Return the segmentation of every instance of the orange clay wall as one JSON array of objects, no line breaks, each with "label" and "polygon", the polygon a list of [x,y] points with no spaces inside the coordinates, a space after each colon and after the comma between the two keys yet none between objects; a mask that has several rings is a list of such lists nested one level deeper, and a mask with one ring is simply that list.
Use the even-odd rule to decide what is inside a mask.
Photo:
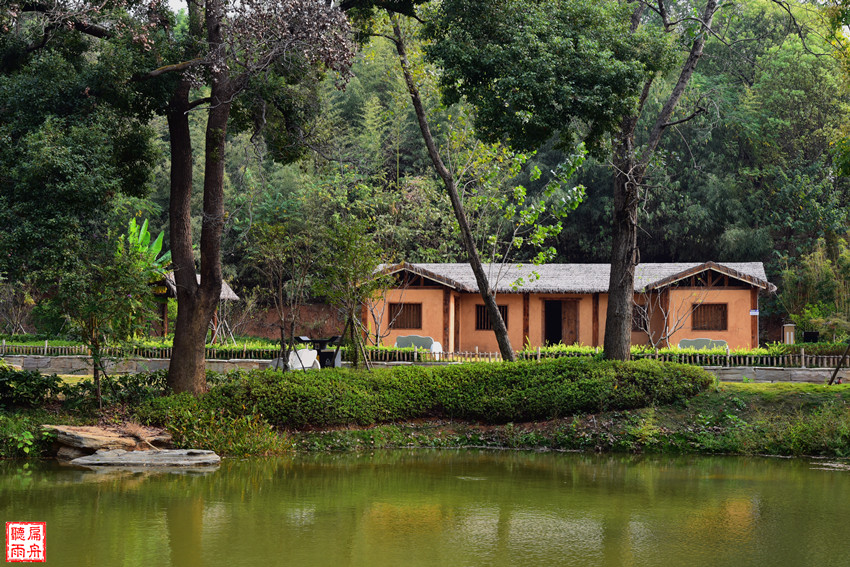
[{"label": "orange clay wall", "polygon": [[[673,334],[669,342],[671,346],[676,346],[681,339],[705,338],[716,340],[725,340],[730,349],[741,348],[754,348],[752,337],[751,290],[747,289],[676,288],[669,291],[669,310],[671,314],[667,323],[671,325],[676,321],[681,319],[683,323],[681,330]],[[728,305],[727,312],[727,331],[718,331],[693,330],[690,314],[693,303],[724,303]]]},{"label": "orange clay wall", "polygon": [[[751,291],[746,289],[731,289],[679,288],[670,290],[669,307],[672,313],[668,319],[671,323],[682,317],[684,321],[683,327],[670,338],[670,345],[687,338],[706,338],[727,341],[730,348],[752,348]],[[392,346],[399,335],[416,335],[429,336],[442,344],[444,350],[451,352],[458,351],[473,352],[477,346],[480,352],[498,352],[498,347],[493,331],[475,331],[475,305],[483,305],[483,300],[476,294],[451,292],[450,297],[448,329],[448,341],[445,340],[444,303],[444,289],[421,289],[390,290],[387,294],[387,303],[422,303],[422,329],[394,329],[382,340],[382,344]],[[579,344],[601,346],[604,339],[608,300],[608,294],[599,294],[597,342],[593,341],[593,295],[547,294],[530,294],[529,299],[528,336],[523,334],[523,294],[501,294],[496,297],[497,305],[508,305],[508,334],[514,350],[521,350],[527,343],[534,347],[543,345],[544,327],[544,300],[577,300]],[[724,303],[728,305],[727,331],[693,331],[689,314],[695,301],[707,303]],[[632,332],[632,344],[648,344],[648,338],[645,333]],[[663,327],[663,320],[656,312],[652,317],[653,329]],[[381,327],[386,331],[390,312],[386,308]],[[368,326],[372,328],[371,317],[367,317]],[[456,315],[459,319],[456,333]]]},{"label": "orange clay wall", "polygon": [[[474,352],[477,345],[480,352],[499,352],[497,341],[492,330],[475,331],[475,325],[476,305],[484,305],[483,300],[480,295],[467,293],[460,296],[460,324],[459,351],[464,352]],[[508,305],[508,336],[514,351],[519,351],[524,347],[523,326],[523,301],[522,294],[500,294],[496,296],[496,305]]]},{"label": "orange clay wall", "polygon": [[[602,347],[605,335],[607,311],[608,307],[608,294],[604,294],[600,293],[599,298],[599,322],[598,343],[591,346],[598,346]],[[632,339],[635,338],[636,333],[632,333]]]},{"label": "orange clay wall", "polygon": [[[401,290],[388,290],[386,298],[386,303],[422,303],[422,329],[401,329],[389,330],[389,334],[382,339],[382,344],[386,346],[393,346],[397,336],[416,335],[427,336],[442,344],[444,350],[449,350],[449,346],[444,344],[444,308],[443,301],[444,293],[443,289],[413,289],[409,288]],[[387,307],[383,314],[381,325],[382,334],[387,334],[390,314]],[[373,330],[374,325],[371,319],[371,315],[367,315],[366,322],[369,328]]]}]

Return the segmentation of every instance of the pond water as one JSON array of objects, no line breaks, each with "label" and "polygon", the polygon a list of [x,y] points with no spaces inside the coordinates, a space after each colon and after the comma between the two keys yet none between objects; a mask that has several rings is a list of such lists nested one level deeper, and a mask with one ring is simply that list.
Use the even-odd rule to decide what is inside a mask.
[{"label": "pond water", "polygon": [[225,460],[217,471],[207,474],[96,472],[65,468],[52,463],[0,463],[0,511],[3,521],[46,521],[47,563],[57,566],[369,566],[682,566],[813,566],[850,565],[850,471],[831,461],[748,458],[677,458],[543,453],[464,451],[397,451],[368,454],[313,455],[279,459]]}]

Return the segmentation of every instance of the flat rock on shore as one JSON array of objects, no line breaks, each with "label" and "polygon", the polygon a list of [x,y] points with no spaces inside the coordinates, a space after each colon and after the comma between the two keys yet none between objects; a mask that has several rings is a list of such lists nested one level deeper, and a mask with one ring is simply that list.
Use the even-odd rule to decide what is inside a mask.
[{"label": "flat rock on shore", "polygon": [[100,450],[94,454],[76,458],[70,461],[71,465],[84,466],[154,467],[159,468],[170,467],[190,467],[215,466],[220,464],[221,459],[214,451],[189,449],[185,450],[164,450],[128,451],[120,449]]},{"label": "flat rock on shore", "polygon": [[56,434],[57,458],[61,461],[69,461],[75,458],[92,454],[100,450],[110,450],[121,449],[129,451],[140,451],[164,449],[172,448],[171,437],[164,431],[152,428],[146,428],[135,424],[109,428],[90,426],[67,426],[45,425],[44,429],[51,430]]}]

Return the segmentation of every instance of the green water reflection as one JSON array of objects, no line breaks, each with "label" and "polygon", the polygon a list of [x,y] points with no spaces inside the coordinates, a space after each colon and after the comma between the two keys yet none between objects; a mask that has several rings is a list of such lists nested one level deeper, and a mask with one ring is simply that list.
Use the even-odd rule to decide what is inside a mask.
[{"label": "green water reflection", "polygon": [[101,473],[63,468],[47,463],[24,470],[20,463],[0,463],[0,509],[4,521],[47,521],[47,564],[66,566],[217,566],[221,565],[350,566],[679,566],[758,566],[850,565],[850,543],[846,535],[850,513],[850,471],[821,469],[822,461],[724,458],[662,458],[502,452],[402,451],[367,454],[324,455],[271,460],[226,461],[212,474]]}]

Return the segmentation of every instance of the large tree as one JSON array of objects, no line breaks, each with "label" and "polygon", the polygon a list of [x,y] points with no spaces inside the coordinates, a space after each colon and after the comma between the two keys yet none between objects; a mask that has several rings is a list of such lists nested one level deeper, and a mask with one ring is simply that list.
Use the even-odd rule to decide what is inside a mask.
[{"label": "large tree", "polygon": [[157,156],[152,143],[152,132],[143,123],[152,113],[121,85],[122,67],[132,63],[122,48],[126,45],[121,38],[107,48],[98,39],[86,40],[75,29],[57,25],[48,18],[21,13],[21,6],[0,4],[0,247],[9,252],[0,256],[0,269],[12,282],[39,276],[43,290],[53,284],[54,276],[74,267],[75,260],[93,240],[104,239],[116,203],[130,196],[137,197],[145,194],[149,172]]},{"label": "large tree", "polygon": [[[343,71],[349,66],[351,54],[347,22],[341,11],[312,0],[245,1],[233,3],[222,0],[207,0],[202,7],[191,0],[188,4],[190,40],[180,60],[164,70],[197,69],[196,73],[181,73],[171,96],[167,112],[171,149],[171,194],[169,214],[172,254],[178,293],[178,307],[173,354],[169,370],[169,386],[178,391],[201,391],[205,385],[204,345],[208,323],[218,303],[222,282],[220,256],[221,236],[224,219],[223,188],[227,129],[234,103],[250,106],[259,126],[263,121],[265,102],[262,91],[269,77],[291,65],[320,64]],[[203,193],[204,200],[200,250],[200,282],[196,278],[191,235],[192,147],[188,118],[189,111],[202,106],[207,115]],[[209,96],[193,98],[193,88],[200,78],[208,88]]]},{"label": "large tree", "polygon": [[[140,3],[130,0],[107,2],[48,0],[7,5],[0,18],[7,29],[32,21],[39,35],[32,43],[35,49],[52,41],[58,30],[68,30],[103,42],[130,55],[114,78],[114,85],[133,85],[134,100],[167,115],[171,155],[170,242],[177,286],[178,308],[173,354],[169,374],[169,385],[176,391],[201,392],[205,387],[204,346],[208,323],[218,303],[222,280],[220,258],[221,236],[224,219],[223,198],[224,164],[231,115],[237,108],[254,120],[242,120],[240,126],[261,129],[265,121],[268,95],[276,77],[317,66],[343,71],[349,66],[351,56],[350,31],[343,12],[318,0],[188,0],[188,25],[178,30],[164,2]],[[206,114],[203,186],[203,217],[200,244],[200,280],[196,276],[190,218],[193,170],[193,149],[188,116],[192,111]]]},{"label": "large tree", "polygon": [[719,6],[718,0],[706,0],[701,10],[694,13],[678,14],[674,6],[667,6],[662,0],[655,5],[640,1],[632,2],[633,9],[629,29],[631,34],[640,33],[645,21],[645,12],[650,11],[651,17],[664,32],[679,34],[683,38],[692,37],[688,51],[680,66],[678,75],[670,90],[662,95],[665,102],[655,116],[648,119],[651,124],[646,142],[637,144],[638,124],[656,75],[652,75],[645,80],[637,106],[621,119],[619,130],[613,135],[613,233],[609,293],[604,344],[606,358],[628,360],[630,356],[632,319],[634,300],[634,273],[638,258],[637,240],[638,226],[638,213],[641,200],[641,189],[655,151],[665,132],[678,122],[690,119],[686,116],[674,121],[673,115],[691,79],[704,50],[705,43],[712,29],[712,23]]}]

